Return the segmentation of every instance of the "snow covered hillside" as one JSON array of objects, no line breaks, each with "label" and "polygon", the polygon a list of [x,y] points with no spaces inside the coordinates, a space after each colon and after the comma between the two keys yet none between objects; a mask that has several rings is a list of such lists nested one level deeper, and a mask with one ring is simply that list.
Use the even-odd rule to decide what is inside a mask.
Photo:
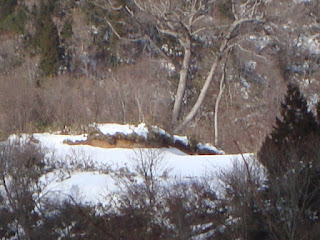
[{"label": "snow covered hillside", "polygon": [[[93,146],[87,144],[88,134],[76,135],[69,135],[45,133],[38,133],[31,135],[12,135],[9,139],[10,142],[24,142],[31,141],[41,145],[46,154],[49,163],[53,165],[54,170],[41,177],[41,181],[44,187],[42,194],[44,196],[50,196],[51,199],[59,201],[65,200],[71,197],[77,201],[95,205],[105,201],[107,195],[117,191],[124,187],[121,178],[129,179],[136,182],[142,181],[138,174],[134,174],[138,169],[147,165],[153,164],[152,173],[164,184],[178,180],[184,180],[191,181],[195,179],[199,180],[206,175],[212,177],[217,173],[232,167],[234,163],[242,160],[240,155],[189,155],[176,148],[171,147],[153,148],[118,148],[115,144],[115,148],[108,148]],[[113,124],[97,124],[96,126],[100,132],[106,135],[114,135],[118,134],[129,135],[134,133],[145,138],[148,138],[148,130],[144,124],[136,126]],[[179,136],[172,136],[176,141],[180,141],[188,145],[188,138]],[[205,145],[198,146],[201,148],[214,148],[213,146]],[[164,135],[169,135],[162,130],[158,129]],[[217,178],[216,181],[217,192],[219,186]],[[249,153],[244,155],[249,158]]]}]

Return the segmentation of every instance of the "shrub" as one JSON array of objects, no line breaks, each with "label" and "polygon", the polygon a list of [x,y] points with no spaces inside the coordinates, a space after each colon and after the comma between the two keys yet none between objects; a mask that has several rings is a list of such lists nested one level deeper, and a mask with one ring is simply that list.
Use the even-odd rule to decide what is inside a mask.
[{"label": "shrub", "polygon": [[2,193],[5,200],[1,206],[1,219],[4,215],[4,223],[1,224],[1,228],[5,230],[0,233],[0,237],[6,237],[12,235],[14,235],[19,238],[23,235],[28,239],[32,239],[37,227],[37,222],[40,218],[39,213],[35,209],[40,202],[33,198],[39,194],[39,178],[44,172],[44,155],[38,147],[30,143],[25,143],[21,144],[21,139],[17,138],[17,142],[2,144],[0,147],[0,183],[4,190]]}]

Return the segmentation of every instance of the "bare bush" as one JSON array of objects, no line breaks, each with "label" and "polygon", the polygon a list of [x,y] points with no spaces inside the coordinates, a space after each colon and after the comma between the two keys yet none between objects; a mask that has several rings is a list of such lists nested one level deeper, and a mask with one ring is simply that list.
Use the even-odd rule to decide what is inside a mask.
[{"label": "bare bush", "polygon": [[141,122],[156,123],[160,125],[169,125],[167,120],[171,110],[170,85],[166,71],[157,60],[150,58],[142,58],[134,64],[130,64],[114,71],[109,71],[101,82],[105,89],[106,93],[105,97],[107,100],[109,113],[113,115],[113,121],[125,123],[130,122]]},{"label": "bare bush", "polygon": [[3,203],[1,209],[5,214],[7,222],[3,227],[7,229],[1,237],[6,237],[12,234],[14,236],[18,239],[25,238],[31,240],[37,231],[38,226],[37,222],[41,220],[42,216],[42,212],[41,199],[37,198],[41,190],[41,186],[39,179],[44,170],[45,163],[44,160],[44,155],[38,147],[30,143],[24,144],[3,144],[0,148],[0,186],[4,189],[3,194]]},{"label": "bare bush", "polygon": [[[168,239],[203,239],[222,236],[225,220],[225,216],[224,202],[217,198],[215,192],[209,182],[201,182],[196,179],[192,180],[172,180],[174,176],[170,175],[170,169],[166,168],[160,151],[150,150],[138,150],[133,158],[133,165],[121,170],[123,172],[116,178],[120,183],[120,193],[117,193],[118,204],[117,212],[121,212],[121,217],[125,220],[130,216],[138,222],[147,221],[147,226],[141,226],[140,231],[144,231],[149,228],[148,233],[144,239]],[[130,234],[128,229],[125,234]]]},{"label": "bare bush", "polygon": [[225,188],[225,199],[228,211],[227,212],[230,223],[226,224],[227,230],[225,233],[230,239],[265,239],[265,236],[268,235],[268,227],[267,220],[263,217],[265,204],[262,199],[262,193],[259,191],[264,188],[263,183],[263,170],[260,165],[256,160],[253,160],[252,164],[235,162],[233,167],[231,170],[225,171],[220,173],[220,178]]},{"label": "bare bush", "polygon": [[294,153],[288,146],[287,152],[291,157],[290,170],[281,176],[276,177],[265,172],[262,167],[258,165],[256,160],[252,166],[247,163],[234,166],[233,170],[223,173],[221,178],[226,188],[227,213],[232,221],[227,226],[226,236],[230,239],[282,239],[286,240],[311,239],[316,239],[320,236],[317,229],[319,225],[318,218],[318,210],[319,202],[317,197],[319,194],[319,172],[317,164],[311,165],[304,165]]}]

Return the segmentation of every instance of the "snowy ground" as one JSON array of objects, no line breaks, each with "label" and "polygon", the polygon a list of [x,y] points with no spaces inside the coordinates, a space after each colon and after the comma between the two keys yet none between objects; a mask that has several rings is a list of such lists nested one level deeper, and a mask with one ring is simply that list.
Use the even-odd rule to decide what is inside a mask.
[{"label": "snowy ground", "polygon": [[[175,148],[147,149],[100,148],[87,145],[72,145],[64,144],[65,140],[82,141],[86,139],[87,135],[64,135],[45,133],[37,133],[32,136],[33,141],[39,142],[45,151],[47,157],[57,169],[47,174],[41,178],[44,188],[42,194],[58,201],[71,197],[75,200],[90,204],[97,204],[106,201],[105,196],[109,195],[113,192],[119,190],[123,187],[119,181],[119,176],[129,171],[134,172],[137,166],[142,159],[155,158],[159,159],[155,173],[160,179],[165,172],[165,176],[166,181],[173,181],[177,179],[189,180],[200,179],[206,175],[215,178],[218,172],[231,168],[235,162],[243,161],[241,155],[188,155]],[[113,134],[121,132],[125,134],[138,133],[143,136],[147,136],[146,130],[143,126],[133,127],[128,125],[108,124],[97,125],[101,132],[105,134]],[[27,135],[20,136],[10,136],[9,141],[24,141],[31,137]],[[249,153],[244,155],[249,158]]]}]

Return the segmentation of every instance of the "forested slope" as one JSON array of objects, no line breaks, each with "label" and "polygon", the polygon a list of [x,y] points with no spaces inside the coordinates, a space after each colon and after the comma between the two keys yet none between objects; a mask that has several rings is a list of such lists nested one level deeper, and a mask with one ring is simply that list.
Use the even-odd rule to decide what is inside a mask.
[{"label": "forested slope", "polygon": [[288,83],[293,82],[299,85],[313,110],[318,99],[319,81],[319,58],[320,46],[318,41],[319,23],[319,7],[317,1],[222,1],[191,0],[187,1],[132,1],[102,1],[96,0],[76,1],[72,0],[64,1],[54,0],[32,1],[0,0],[0,128],[2,137],[17,131],[24,132],[68,128],[80,129],[82,124],[97,122],[137,123],[144,122],[160,126],[171,132],[186,134],[197,138],[204,142],[211,142],[228,152],[235,152],[234,140],[238,141],[245,151],[256,151],[271,128]]}]

